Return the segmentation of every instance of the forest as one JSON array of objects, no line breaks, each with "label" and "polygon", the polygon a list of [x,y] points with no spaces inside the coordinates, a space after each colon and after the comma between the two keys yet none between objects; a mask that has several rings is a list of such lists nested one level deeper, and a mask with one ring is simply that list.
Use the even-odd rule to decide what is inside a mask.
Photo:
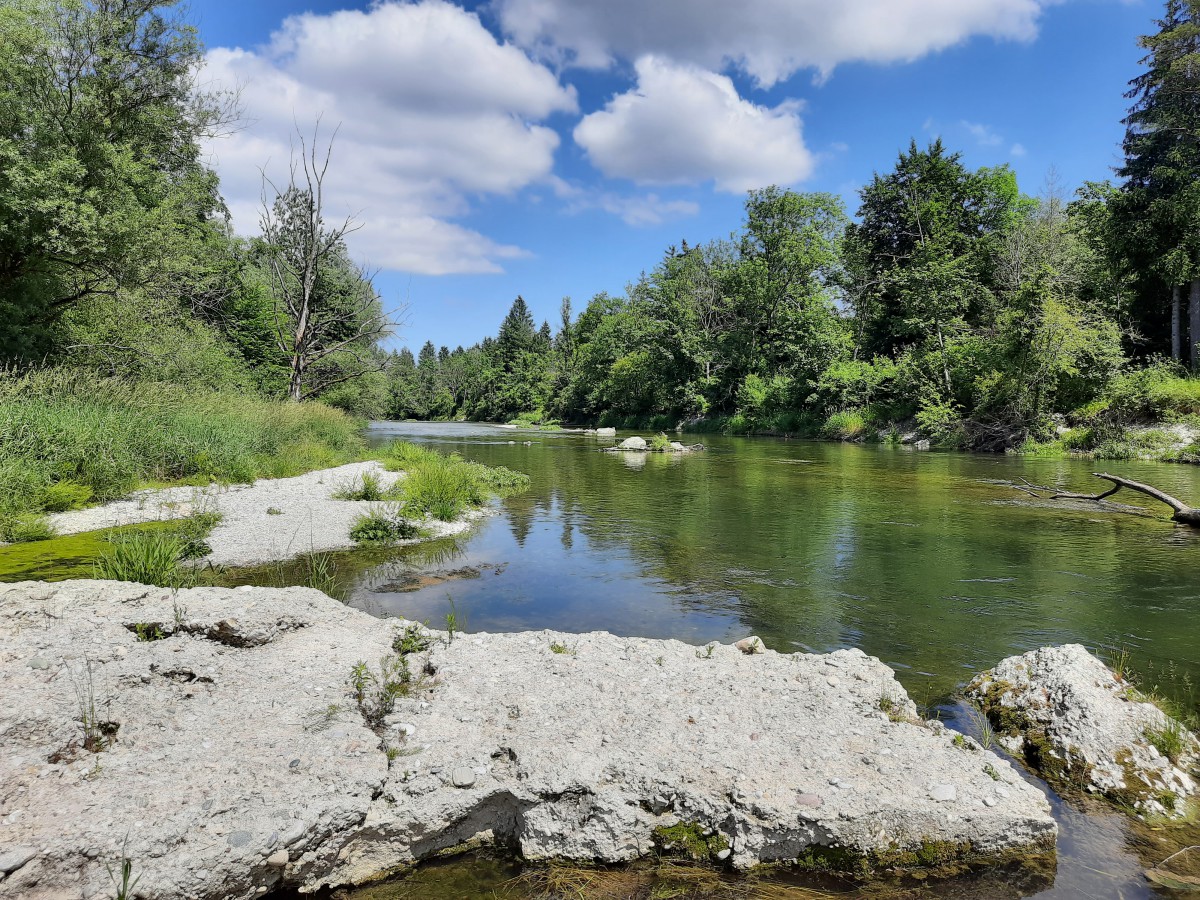
[{"label": "forest", "polygon": [[633,278],[623,296],[596,295],[579,310],[564,298],[558,322],[537,324],[519,296],[493,337],[471,347],[404,349],[375,286],[346,243],[355,223],[328,221],[323,180],[331,161],[330,129],[300,125],[291,182],[266,185],[257,235],[234,232],[217,177],[200,153],[203,142],[238,125],[237,95],[207,92],[197,81],[204,46],[180,7],[162,0],[14,0],[0,7],[0,362],[0,404],[8,413],[73,372],[73,397],[110,379],[277,402],[318,402],[357,417],[463,419],[540,424],[631,424],[862,438],[915,429],[937,445],[990,450],[1022,448],[1053,439],[1064,424],[1079,426],[1071,450],[1096,449],[1130,424],[1187,420],[1200,410],[1200,311],[1200,4],[1171,0],[1143,45],[1143,68],[1130,83],[1123,162],[1111,179],[1067,189],[1053,177],[1024,191],[1008,166],[973,170],[939,140],[911,144],[867,182],[853,211],[832,195],[765,186],[746,195],[743,221],[729,238],[667,247],[656,267]]}]

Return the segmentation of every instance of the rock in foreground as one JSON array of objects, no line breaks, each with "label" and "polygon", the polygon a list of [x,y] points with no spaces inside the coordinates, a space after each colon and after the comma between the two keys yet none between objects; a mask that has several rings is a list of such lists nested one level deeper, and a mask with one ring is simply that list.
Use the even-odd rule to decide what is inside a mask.
[{"label": "rock in foreground", "polygon": [[662,849],[745,866],[792,859],[885,866],[1045,851],[1053,845],[1056,828],[1043,795],[994,755],[916,720],[915,709],[888,667],[858,651],[791,655],[592,634],[443,635],[367,616],[308,589],[194,589],[177,593],[118,582],[0,585],[0,857],[11,870],[0,883],[0,895],[36,899],[112,896],[107,866],[131,858],[140,896],[159,898],[249,898],[285,883],[309,890],[375,878],[443,850],[483,840],[513,846],[528,858],[623,861]]},{"label": "rock in foreground", "polygon": [[1125,807],[1152,814],[1183,814],[1186,800],[1197,790],[1189,771],[1197,764],[1197,740],[1081,645],[1044,648],[1006,659],[971,683],[966,693],[979,701],[1002,741],[1054,785],[1097,792]]}]

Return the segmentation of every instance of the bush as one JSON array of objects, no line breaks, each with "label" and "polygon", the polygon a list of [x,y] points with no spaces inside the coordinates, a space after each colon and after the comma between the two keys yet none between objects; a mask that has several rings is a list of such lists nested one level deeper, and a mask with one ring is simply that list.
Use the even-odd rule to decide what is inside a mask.
[{"label": "bush", "polygon": [[378,501],[383,499],[384,493],[378,474],[370,471],[366,471],[351,483],[336,490],[332,495],[336,499],[355,501]]},{"label": "bush", "polygon": [[1113,380],[1102,399],[1074,413],[1073,418],[1082,422],[1104,419],[1120,424],[1130,424],[1177,420],[1185,417],[1200,416],[1200,378],[1187,376],[1181,367],[1171,361],[1155,360],[1144,368],[1128,372]]},{"label": "bush", "polygon": [[661,452],[665,452],[671,450],[671,439],[665,433],[661,432],[648,440],[648,449],[652,451]]}]

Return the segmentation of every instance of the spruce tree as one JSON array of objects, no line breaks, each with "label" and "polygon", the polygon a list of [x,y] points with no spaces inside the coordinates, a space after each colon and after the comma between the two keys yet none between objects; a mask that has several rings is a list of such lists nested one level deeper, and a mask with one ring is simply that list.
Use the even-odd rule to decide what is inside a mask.
[{"label": "spruce tree", "polygon": [[1181,285],[1187,284],[1189,299],[1189,357],[1193,371],[1200,371],[1200,152],[1200,0],[1168,0],[1156,34],[1143,36],[1138,43],[1148,52],[1141,62],[1146,70],[1132,80],[1126,96],[1134,102],[1125,120],[1126,134],[1123,143],[1125,162],[1118,172],[1125,180],[1117,206],[1125,255],[1134,268],[1151,272],[1171,293],[1172,356],[1182,358]]}]

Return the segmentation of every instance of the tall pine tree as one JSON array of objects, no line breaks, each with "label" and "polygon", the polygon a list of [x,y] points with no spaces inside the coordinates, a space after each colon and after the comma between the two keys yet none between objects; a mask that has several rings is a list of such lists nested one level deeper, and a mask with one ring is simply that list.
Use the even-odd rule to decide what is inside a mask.
[{"label": "tall pine tree", "polygon": [[1131,81],[1126,96],[1134,102],[1125,121],[1124,164],[1118,171],[1125,181],[1117,207],[1127,257],[1133,268],[1150,272],[1171,291],[1172,355],[1182,359],[1181,285],[1187,284],[1189,296],[1189,357],[1193,371],[1200,371],[1200,152],[1200,0],[1167,0],[1163,17],[1157,21],[1158,33],[1141,37],[1139,44],[1148,52],[1141,62],[1147,69]]}]

